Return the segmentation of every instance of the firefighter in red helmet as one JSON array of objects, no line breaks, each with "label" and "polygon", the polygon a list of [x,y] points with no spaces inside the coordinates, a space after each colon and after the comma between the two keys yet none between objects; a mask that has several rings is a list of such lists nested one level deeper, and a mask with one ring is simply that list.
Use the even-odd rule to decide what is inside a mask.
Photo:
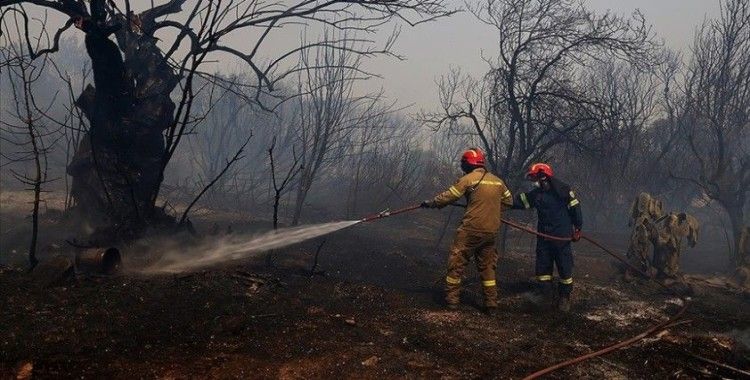
[{"label": "firefighter in red helmet", "polygon": [[513,209],[525,209],[536,208],[538,218],[538,231],[544,234],[571,239],[567,241],[552,240],[542,237],[537,237],[536,254],[536,278],[540,285],[542,295],[550,295],[553,284],[553,268],[557,267],[559,277],[558,294],[558,308],[565,312],[569,311],[571,306],[570,297],[573,286],[573,268],[574,264],[570,240],[579,241],[581,234],[582,222],[582,215],[580,203],[569,185],[556,178],[551,166],[545,163],[536,163],[531,166],[526,177],[535,184],[535,188],[531,191],[518,194],[514,200]]},{"label": "firefighter in red helmet", "polygon": [[497,290],[495,273],[498,254],[495,245],[496,238],[501,224],[501,212],[503,207],[510,208],[513,203],[512,195],[503,181],[485,168],[485,157],[481,150],[474,148],[464,152],[461,159],[461,168],[465,174],[454,185],[431,200],[424,201],[421,207],[432,208],[441,208],[466,197],[467,207],[460,226],[457,231],[450,253],[445,286],[445,298],[447,306],[452,309],[458,307],[463,272],[471,257],[475,258],[482,283],[485,310],[489,314],[493,314],[497,308]]}]

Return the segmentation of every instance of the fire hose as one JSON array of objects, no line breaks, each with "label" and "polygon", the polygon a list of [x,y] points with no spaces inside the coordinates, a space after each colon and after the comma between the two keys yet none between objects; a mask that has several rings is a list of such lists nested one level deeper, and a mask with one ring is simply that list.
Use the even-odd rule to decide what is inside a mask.
[{"label": "fire hose", "polygon": [[[682,306],[678,312],[668,320],[660,323],[633,337],[605,347],[597,351],[573,358],[535,372],[525,377],[524,380],[529,380],[537,378],[562,368],[570,366],[608,353],[631,345],[647,337],[657,333],[674,324],[686,311],[689,305],[686,299],[682,298],[679,294],[674,294],[680,298],[682,302]],[[580,238],[587,241],[624,264],[644,277],[650,279],[649,275],[622,257],[588,236],[582,235]],[[505,219],[501,219],[504,224],[525,232],[542,237],[549,240],[566,241],[571,241],[572,239],[568,237],[558,237],[545,234],[511,221]],[[655,282],[671,292],[675,293],[673,289],[659,282]]]},{"label": "fire hose", "polygon": [[[667,320],[651,327],[643,332],[630,338],[610,345],[596,351],[567,360],[537,371],[525,377],[524,380],[528,380],[535,379],[548,374],[562,368],[577,364],[596,357],[624,348],[674,325],[677,321],[686,311],[689,305],[688,300],[684,298],[671,288],[660,282],[655,282],[659,285],[677,296],[682,302],[682,306],[674,316]],[[595,240],[583,234],[580,238],[590,243],[624,264],[645,278],[650,279],[650,275],[634,265],[620,255],[614,252]],[[548,240],[565,241],[572,241],[572,237],[562,237],[545,234],[523,225],[506,219],[501,219],[502,223],[519,230]],[[368,222],[404,213],[415,210],[421,207],[420,205],[414,205],[391,211],[387,209],[379,213],[364,218],[359,222]],[[464,205],[460,205],[456,204],[457,207],[467,207]]]},{"label": "fire hose", "polygon": [[361,222],[367,222],[376,220],[396,215],[404,213],[415,210],[422,207],[419,205],[414,205],[391,211],[391,210],[387,209],[382,211],[376,214],[371,215],[364,218],[359,221]]}]

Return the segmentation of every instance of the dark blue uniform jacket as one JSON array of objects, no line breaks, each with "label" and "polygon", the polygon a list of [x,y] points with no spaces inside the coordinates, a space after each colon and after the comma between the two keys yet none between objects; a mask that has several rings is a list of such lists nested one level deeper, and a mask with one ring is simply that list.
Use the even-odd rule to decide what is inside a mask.
[{"label": "dark blue uniform jacket", "polygon": [[564,237],[570,237],[574,227],[581,230],[583,221],[580,203],[575,194],[572,190],[569,185],[555,178],[550,178],[551,185],[550,189],[545,191],[541,188],[537,188],[528,192],[517,194],[514,200],[513,209],[523,209],[536,208],[538,217],[538,231],[549,235]]}]

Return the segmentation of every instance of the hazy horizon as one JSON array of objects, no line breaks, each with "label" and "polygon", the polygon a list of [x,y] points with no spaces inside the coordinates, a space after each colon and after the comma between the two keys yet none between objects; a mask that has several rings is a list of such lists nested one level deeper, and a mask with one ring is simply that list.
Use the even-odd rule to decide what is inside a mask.
[{"label": "hazy horizon", "polygon": [[[383,56],[365,60],[365,68],[381,77],[372,79],[360,87],[369,90],[383,88],[389,100],[397,100],[400,106],[414,105],[405,112],[415,113],[421,109],[433,109],[438,106],[435,81],[439,76],[448,72],[451,66],[460,67],[463,72],[478,77],[485,73],[487,66],[481,57],[495,57],[497,50],[493,28],[478,21],[471,13],[464,11],[449,17],[412,27],[404,26],[393,50],[406,59],[400,62],[397,58]],[[658,1],[636,0],[629,1],[607,0],[583,0],[591,9],[600,13],[608,10],[621,15],[629,15],[637,9],[641,10],[657,37],[664,40],[666,47],[686,53],[694,36],[695,29],[707,16],[714,17],[719,13],[721,0],[664,0]],[[275,57],[299,44],[300,29],[292,27],[272,33],[258,56],[261,60]],[[234,58],[226,60],[221,56],[215,65],[207,65],[222,71],[246,70],[245,66]],[[50,29],[55,31],[65,18],[61,13],[48,12]],[[248,40],[244,35],[229,35],[227,40],[229,44],[241,48]],[[393,26],[385,25],[377,36],[366,36],[382,42],[390,33]],[[64,36],[81,38],[81,33],[70,29]],[[447,0],[453,7],[465,7],[464,1]],[[42,8],[29,7],[34,13]],[[136,10],[144,8],[133,4]],[[311,34],[317,33],[317,29],[312,29]]]},{"label": "hazy horizon", "polygon": [[[438,106],[437,101],[435,79],[448,71],[451,66],[459,66],[464,72],[479,76],[486,72],[487,66],[482,59],[482,54],[488,57],[496,56],[495,41],[492,28],[479,22],[469,12],[463,12],[449,18],[418,26],[413,29],[404,28],[395,48],[397,52],[405,55],[408,60],[399,62],[394,59],[380,59],[367,65],[383,77],[380,81],[388,96],[399,100],[401,104],[415,104],[409,112],[414,112],[422,108],[430,109]],[[701,24],[706,16],[713,17],[718,15],[720,8],[720,0],[664,0],[658,1],[636,0],[629,1],[607,0],[585,0],[592,10],[599,12],[611,11],[618,14],[629,15],[637,9],[643,13],[659,39],[663,39],[667,47],[685,52],[689,49],[694,35],[695,28]],[[680,17],[674,17],[678,13]]]}]

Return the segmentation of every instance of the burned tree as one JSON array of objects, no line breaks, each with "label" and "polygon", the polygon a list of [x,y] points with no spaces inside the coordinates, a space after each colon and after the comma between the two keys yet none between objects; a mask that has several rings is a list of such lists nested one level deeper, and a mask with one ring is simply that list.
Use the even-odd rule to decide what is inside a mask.
[{"label": "burned tree", "polygon": [[750,0],[732,0],[723,5],[719,19],[706,22],[699,30],[693,48],[693,56],[688,65],[686,72],[682,113],[674,120],[681,142],[680,146],[686,154],[680,154],[672,163],[677,170],[672,170],[673,176],[696,186],[702,194],[721,205],[730,219],[734,242],[734,257],[738,256],[739,244],[743,226],[748,222],[745,212],[750,191],[750,138],[748,126],[750,122]]},{"label": "burned tree", "polygon": [[432,192],[436,177],[440,177],[433,155],[434,151],[425,151],[422,146],[423,136],[414,122],[397,118],[388,121],[389,127],[381,130],[387,134],[380,137],[377,146],[357,160],[362,162],[349,170],[355,170],[354,178],[363,183],[357,187],[363,194],[359,199],[368,201],[365,205],[369,208],[378,207],[383,204],[391,204],[395,202],[406,204],[422,197],[428,192]]},{"label": "burned tree", "polygon": [[[563,170],[577,173],[577,188],[583,193],[598,194],[587,201],[591,209],[597,210],[592,219],[600,226],[610,225],[615,228],[621,228],[623,212],[626,206],[625,200],[646,188],[659,193],[661,183],[654,183],[656,176],[646,175],[659,164],[653,160],[658,154],[658,146],[651,141],[652,135],[651,126],[660,113],[659,92],[664,84],[652,67],[643,68],[621,62],[606,61],[594,65],[582,75],[580,80],[596,103],[586,109],[590,120],[575,137],[578,143],[556,149],[570,159],[558,166]],[[619,204],[623,207],[608,207]],[[607,193],[599,190],[608,189]]]},{"label": "burned tree", "polygon": [[[249,0],[232,2],[171,0],[136,11],[129,1],[92,0],[88,9],[84,0],[0,0],[0,7],[24,13],[33,7],[59,12],[71,18],[55,33],[49,47],[30,49],[31,58],[36,58],[58,50],[60,37],[74,25],[85,33],[86,47],[94,71],[94,85],[87,88],[76,101],[91,125],[67,170],[73,179],[72,192],[81,215],[97,226],[98,236],[109,239],[116,237],[127,239],[137,236],[148,226],[175,223],[157,204],[165,170],[185,134],[195,122],[191,104],[202,88],[194,86],[194,79],[200,76],[222,83],[222,79],[206,74],[203,69],[208,59],[231,57],[238,59],[254,73],[257,81],[248,91],[255,94],[249,98],[259,102],[264,94],[274,90],[278,82],[298,69],[286,62],[316,44],[295,47],[275,58],[261,57],[268,37],[284,26],[303,23],[329,26],[340,29],[373,32],[390,20],[400,20],[412,25],[452,13],[438,0],[315,1],[264,3]],[[241,34],[252,42],[239,49],[224,43],[228,36]],[[378,53],[366,47],[357,54],[369,55]],[[176,35],[163,34],[170,29],[177,30]],[[29,36],[28,22],[22,34]],[[183,13],[183,5],[191,8]]]},{"label": "burned tree", "polygon": [[[292,147],[292,162],[287,169],[283,179],[279,180],[277,177],[277,165],[274,154],[276,146],[276,136],[274,136],[270,145],[267,151],[268,152],[271,178],[271,183],[274,192],[273,197],[273,212],[272,223],[274,231],[278,229],[279,211],[282,196],[289,191],[288,187],[296,177],[305,168],[300,164],[300,160],[297,155],[294,147]],[[271,267],[273,264],[273,249],[266,254],[266,266]]]},{"label": "burned tree", "polygon": [[[196,132],[187,139],[189,148],[182,151],[174,160],[176,165],[182,164],[183,176],[195,178],[195,184],[180,190],[187,192],[196,185],[202,186],[217,177],[217,180],[206,195],[206,203],[211,207],[219,207],[227,201],[230,195],[238,202],[242,199],[255,202],[253,192],[258,190],[260,183],[259,178],[261,169],[256,167],[258,162],[264,159],[265,150],[260,149],[265,142],[270,129],[274,129],[277,125],[267,125],[281,116],[280,110],[276,110],[276,115],[262,110],[241,96],[236,95],[236,90],[249,82],[245,75],[235,75],[222,78],[230,84],[223,89],[214,83],[206,86],[207,90],[197,98],[193,109],[200,121],[193,130]],[[249,136],[253,136],[253,144],[246,149],[244,161],[235,163],[224,175],[218,176],[226,164],[227,152],[237,151]],[[232,208],[237,209],[237,203]]]},{"label": "burned tree", "polygon": [[[461,128],[474,134],[487,154],[488,162],[492,169],[501,173],[511,173],[510,183],[518,182],[520,172],[532,162],[545,159],[552,148],[563,143],[578,143],[577,135],[590,126],[590,107],[597,105],[597,100],[577,78],[589,63],[608,58],[612,58],[642,64],[650,62],[653,45],[651,32],[639,12],[628,20],[609,13],[598,15],[586,9],[582,2],[569,0],[495,0],[482,2],[470,10],[480,21],[496,29],[498,34],[499,57],[489,61],[489,71],[481,81],[473,81],[456,71],[440,80],[441,112],[422,115],[423,119],[434,128],[448,127]],[[468,126],[460,125],[467,120]]]},{"label": "burned tree", "polygon": [[[399,130],[398,126],[402,120],[391,120],[389,113],[381,113],[365,120],[354,132],[346,144],[352,157],[351,164],[341,168],[342,175],[349,177],[350,184],[346,192],[346,218],[352,218],[359,212],[358,207],[360,200],[360,194],[363,190],[362,185],[365,179],[368,169],[377,164],[376,159],[383,157],[377,153],[393,147],[392,140],[406,137],[404,132]],[[382,96],[382,92],[377,94],[377,98]]]},{"label": "burned tree", "polygon": [[[299,95],[293,125],[296,143],[299,148],[299,158],[302,169],[297,184],[293,218],[294,226],[299,223],[305,201],[311,188],[321,173],[327,169],[336,155],[340,157],[348,154],[351,147],[348,143],[355,132],[370,122],[390,112],[390,107],[381,105],[382,93],[363,95],[357,95],[355,91],[356,82],[369,79],[372,75],[362,70],[361,41],[343,33],[336,37],[326,35],[315,50],[303,52],[300,59],[297,91]],[[344,48],[336,48],[334,44],[337,39]],[[387,52],[387,48],[381,51]]]},{"label": "burned tree", "polygon": [[304,166],[302,166],[294,148],[292,148],[292,163],[289,165],[283,178],[280,182],[277,177],[277,165],[274,159],[274,151],[276,147],[276,137],[274,136],[268,150],[271,178],[274,192],[273,199],[273,217],[272,219],[274,231],[278,228],[279,209],[282,196],[288,191],[288,187],[299,173],[304,170]]},{"label": "burned tree", "polygon": [[[3,24],[0,35],[4,37],[0,42],[4,46],[0,47],[0,71],[8,82],[11,94],[3,94],[10,99],[7,110],[1,111],[8,116],[0,119],[1,136],[0,143],[10,143],[13,148],[0,151],[5,164],[19,166],[10,170],[14,178],[24,185],[32,192],[31,229],[29,240],[28,256],[30,268],[33,269],[38,264],[37,253],[39,234],[40,204],[42,200],[43,186],[52,181],[48,176],[48,155],[60,135],[60,128],[46,126],[47,117],[45,111],[51,107],[49,105],[42,107],[34,95],[36,88],[41,85],[40,80],[47,69],[48,59],[34,61],[29,54],[29,47],[24,45],[22,41],[10,38],[10,24]],[[19,14],[12,14],[12,22],[17,28],[20,23]],[[39,38],[45,34],[43,28]]]},{"label": "burned tree", "polygon": [[226,158],[223,168],[208,182],[198,194],[189,204],[180,217],[179,224],[181,225],[187,222],[189,223],[188,215],[193,206],[200,200],[202,196],[218,182],[227,172],[233,165],[244,158],[243,154],[245,149],[253,135],[249,135],[244,142],[231,158]]}]

